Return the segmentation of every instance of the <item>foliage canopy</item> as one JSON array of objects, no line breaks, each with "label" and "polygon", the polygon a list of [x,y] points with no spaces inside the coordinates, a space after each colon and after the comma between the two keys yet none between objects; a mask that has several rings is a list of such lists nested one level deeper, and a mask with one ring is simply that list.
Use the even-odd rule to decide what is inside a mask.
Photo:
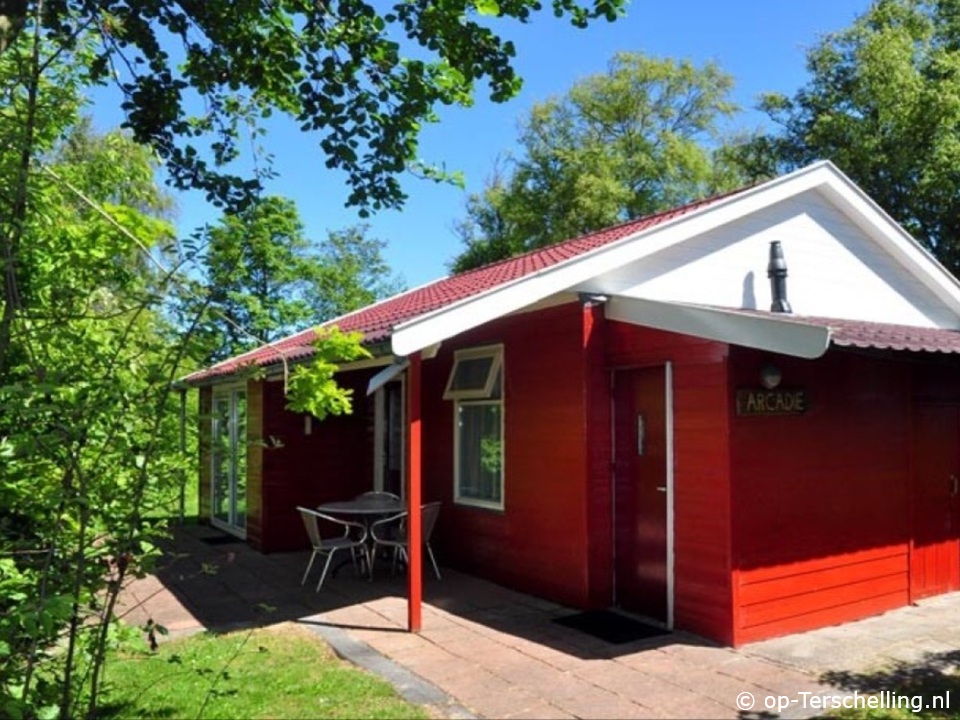
[{"label": "foliage canopy", "polygon": [[738,161],[747,173],[758,178],[779,174],[819,159],[830,159],[925,246],[954,274],[960,273],[960,3],[955,0],[878,0],[847,29],[827,36],[808,53],[807,64],[812,79],[792,96],[767,94],[760,105],[781,129],[757,138],[737,149]]},{"label": "foliage canopy", "polygon": [[[158,150],[176,187],[204,189],[213,201],[244,204],[258,187],[257,181],[221,171],[219,167],[237,158],[244,128],[278,111],[294,119],[302,129],[316,133],[328,167],[343,170],[351,189],[349,203],[375,209],[396,206],[404,198],[396,174],[419,163],[416,139],[423,123],[434,121],[437,104],[470,104],[476,83],[486,79],[492,100],[503,101],[515,95],[521,83],[511,64],[515,48],[491,29],[493,19],[529,20],[543,7],[539,0],[462,0],[453,3],[424,0],[397,2],[384,11],[362,0],[315,2],[308,0],[211,0],[180,2],[172,0],[47,0],[12,4],[12,25],[21,29],[12,42],[28,42],[30,25],[40,23],[51,45],[70,48],[91,30],[96,42],[89,65],[90,82],[117,81],[124,95],[123,110],[135,140]],[[599,16],[613,21],[622,11],[624,0],[551,0],[552,11],[581,27]],[[420,170],[437,178],[444,173],[421,163]],[[201,139],[212,134],[213,140],[200,146]]]},{"label": "foliage canopy", "polygon": [[624,53],[615,54],[606,72],[580,80],[562,97],[536,104],[520,126],[520,155],[497,170],[481,194],[469,198],[466,217],[457,228],[466,250],[452,263],[457,272],[687,202],[735,184],[740,178],[715,157],[711,147],[720,139],[719,123],[737,110],[729,99],[733,80],[712,63],[697,68],[690,62],[651,58],[638,53]]}]

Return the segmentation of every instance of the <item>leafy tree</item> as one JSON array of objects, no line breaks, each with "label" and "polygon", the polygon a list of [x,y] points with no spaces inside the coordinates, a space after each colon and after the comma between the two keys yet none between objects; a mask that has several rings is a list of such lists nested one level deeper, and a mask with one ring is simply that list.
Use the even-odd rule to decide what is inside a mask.
[{"label": "leafy tree", "polygon": [[319,267],[309,253],[310,246],[295,204],[289,199],[271,196],[254,203],[238,213],[225,215],[217,225],[205,231],[207,246],[204,261],[209,287],[210,308],[223,314],[226,320],[213,316],[205,332],[211,336],[208,361],[214,361],[237,354],[263,342],[269,342],[308,323],[313,314],[306,297]]},{"label": "leafy tree", "polygon": [[812,79],[791,98],[776,93],[764,96],[761,106],[781,128],[742,144],[736,151],[736,160],[747,173],[761,177],[800,167],[817,159],[831,159],[955,274],[960,273],[960,4],[955,0],[878,0],[847,29],[827,36],[808,53],[807,66]]},{"label": "leafy tree", "polygon": [[[124,184],[126,168],[150,165],[150,154],[119,134],[95,136],[83,125],[67,137],[77,103],[68,103],[44,116],[43,136],[69,138],[54,142],[43,164],[45,170],[30,186],[30,212],[23,227],[24,244],[17,258],[22,308],[11,327],[12,354],[0,381],[0,605],[0,716],[14,717],[43,715],[69,717],[87,714],[79,702],[85,690],[95,705],[104,649],[114,634],[110,620],[123,576],[148,566],[152,533],[149,518],[172,493],[187,467],[177,450],[177,414],[168,389],[183,361],[155,297],[164,279],[146,272],[135,256],[169,241],[173,230],[162,218],[119,203],[114,187]],[[10,175],[0,174],[0,187],[11,187]],[[89,172],[82,158],[89,158],[97,173]],[[109,155],[118,162],[102,162]]]},{"label": "leafy tree", "polygon": [[[398,206],[405,197],[396,176],[409,169],[437,179],[450,176],[418,158],[417,137],[424,123],[436,121],[435,107],[442,104],[470,105],[476,84],[486,79],[492,99],[503,102],[517,93],[521,83],[511,64],[515,48],[489,28],[493,17],[528,22],[543,7],[539,0],[465,0],[448,4],[424,0],[399,2],[382,13],[363,0],[325,2],[229,0],[196,2],[117,0],[34,0],[5,3],[0,14],[0,53],[18,58],[9,82],[22,97],[21,131],[10,147],[17,148],[18,173],[12,177],[14,201],[9,213],[0,213],[3,312],[0,316],[0,374],[5,367],[12,316],[19,308],[15,262],[27,210],[26,189],[41,139],[36,136],[41,88],[62,61],[79,70],[73,82],[88,84],[115,82],[123,94],[122,109],[133,138],[158,152],[174,187],[202,189],[210,200],[238,210],[258,196],[261,177],[240,173],[235,166],[248,131],[257,134],[260,121],[278,111],[316,135],[327,166],[345,173],[350,203],[368,210]],[[625,0],[551,0],[553,13],[583,27],[599,16],[613,21],[622,11]]]},{"label": "leafy tree", "polygon": [[203,233],[206,246],[203,261],[208,291],[187,298],[187,314],[195,312],[198,304],[209,303],[208,321],[197,332],[201,364],[217,361],[279,338],[311,323],[326,321],[398,291],[403,285],[393,277],[381,253],[385,242],[367,236],[368,226],[362,225],[329,233],[325,240],[316,245],[307,238],[296,205],[289,199],[269,195],[235,214],[226,214],[218,224]]},{"label": "leafy tree", "polygon": [[[101,134],[96,131],[89,116],[81,116],[67,131],[65,136],[52,153],[50,161],[62,170],[69,166],[74,181],[85,189],[85,193],[98,201],[133,208],[143,213],[168,218],[174,214],[174,199],[157,184],[156,173],[160,166],[159,159],[147,148],[132,142],[129,134],[116,130]],[[80,197],[75,197],[73,203],[82,212],[93,212]],[[118,177],[123,178],[123,182],[116,183]]]},{"label": "leafy tree", "polygon": [[617,53],[606,72],[577,82],[563,97],[536,104],[521,126],[519,158],[498,167],[483,192],[468,199],[466,219],[458,225],[458,232],[467,249],[452,263],[456,272],[686,202],[724,188],[740,179],[717,167],[710,147],[718,138],[718,123],[737,109],[728,99],[733,80],[711,62],[699,68],[688,61],[649,58],[637,53]]},{"label": "leafy tree", "polygon": [[382,253],[386,245],[385,241],[368,236],[370,226],[363,224],[341,230],[328,232],[327,237],[320,243],[318,255],[319,266],[311,294],[311,303],[315,319],[323,321],[332,319],[402,291],[405,287],[402,279],[393,275]]}]

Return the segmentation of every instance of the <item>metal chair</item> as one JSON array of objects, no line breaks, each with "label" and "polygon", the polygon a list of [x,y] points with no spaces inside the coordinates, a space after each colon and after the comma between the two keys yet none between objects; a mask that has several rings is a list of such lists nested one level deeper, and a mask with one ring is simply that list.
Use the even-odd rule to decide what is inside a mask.
[{"label": "metal chair", "polygon": [[[377,521],[371,524],[370,531],[374,544],[374,550],[370,555],[371,566],[370,571],[372,577],[372,564],[376,554],[376,548],[380,546],[394,549],[393,568],[395,573],[398,558],[402,556],[405,562],[408,562],[407,513],[403,512]],[[433,567],[436,576],[438,580],[442,579],[430,542],[431,536],[436,523],[441,504],[440,502],[431,502],[421,506],[421,538]]]},{"label": "metal chair", "polygon": [[[304,585],[317,555],[325,555],[326,559],[321,576],[316,588],[317,593],[321,588],[333,558],[337,551],[349,549],[355,570],[357,567],[357,549],[361,550],[361,562],[365,561],[369,564],[367,553],[367,529],[363,524],[341,519],[302,507],[296,508],[300,514],[313,548],[312,554],[301,582]],[[343,535],[325,538],[320,535],[319,520],[342,526],[344,530]]]}]

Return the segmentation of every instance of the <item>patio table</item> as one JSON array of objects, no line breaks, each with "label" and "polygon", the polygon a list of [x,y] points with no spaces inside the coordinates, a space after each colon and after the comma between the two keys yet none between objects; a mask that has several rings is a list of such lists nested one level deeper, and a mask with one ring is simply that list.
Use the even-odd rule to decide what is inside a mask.
[{"label": "patio table", "polygon": [[384,497],[360,497],[352,500],[328,502],[318,506],[317,511],[335,515],[358,515],[366,517],[380,515],[388,515],[404,511],[406,507],[405,503],[399,499]]},{"label": "patio table", "polygon": [[[317,510],[322,513],[338,516],[357,516],[355,519],[364,524],[368,532],[368,540],[367,555],[369,577],[372,581],[372,572],[369,572],[372,565],[370,559],[375,549],[373,539],[369,532],[371,524],[378,519],[401,513],[406,511],[406,504],[400,499],[381,496],[371,497],[362,496],[351,500],[329,502],[317,506]],[[344,563],[340,564],[334,571],[335,574]]]}]

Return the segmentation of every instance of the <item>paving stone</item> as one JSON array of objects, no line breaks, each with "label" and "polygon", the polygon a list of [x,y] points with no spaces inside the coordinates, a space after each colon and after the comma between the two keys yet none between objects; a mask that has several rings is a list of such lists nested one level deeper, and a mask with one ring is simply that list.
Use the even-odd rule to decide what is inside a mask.
[{"label": "paving stone", "polygon": [[538,698],[520,687],[479,667],[472,667],[469,672],[462,672],[448,678],[440,686],[466,706],[473,709],[484,717],[498,718],[513,712],[518,712],[535,703]]},{"label": "paving stone", "polygon": [[418,634],[404,632],[395,632],[373,631],[366,634],[365,641],[380,652],[388,655],[399,651],[419,647],[423,642],[430,642]]},{"label": "paving stone", "polygon": [[[572,681],[549,700],[561,710],[580,718],[645,718],[651,715],[651,708],[639,705],[622,696],[581,681]],[[570,691],[573,687],[577,690]]]},{"label": "paving stone", "polygon": [[590,682],[601,688],[623,696],[636,704],[651,708],[663,707],[677,698],[677,688],[649,675],[623,664],[603,662],[601,661],[591,667],[578,672],[577,676]]},{"label": "paving stone", "polygon": [[742,682],[755,685],[774,694],[781,694],[792,691],[801,684],[807,683],[811,680],[811,676],[801,672],[764,659],[741,654],[737,657],[725,662],[717,668],[717,672]]},{"label": "paving stone", "polygon": [[525,655],[539,660],[550,666],[562,671],[573,671],[584,666],[587,661],[569,653],[548,646],[535,643],[528,643],[521,647],[515,646],[518,651]]},{"label": "paving stone", "polygon": [[504,679],[518,684],[542,697],[549,699],[558,687],[569,681],[570,674],[537,660],[517,654],[516,656],[509,657],[498,663],[485,666],[493,673]]},{"label": "paving stone", "polygon": [[564,712],[552,705],[541,699],[533,705],[523,710],[516,712],[512,711],[502,717],[506,720],[523,720],[527,719],[534,720],[565,720],[574,716]]},{"label": "paving stone", "polygon": [[674,657],[683,662],[694,666],[714,668],[736,657],[737,653],[731,649],[703,643],[693,644],[680,642],[659,647],[658,650],[665,655]]}]

